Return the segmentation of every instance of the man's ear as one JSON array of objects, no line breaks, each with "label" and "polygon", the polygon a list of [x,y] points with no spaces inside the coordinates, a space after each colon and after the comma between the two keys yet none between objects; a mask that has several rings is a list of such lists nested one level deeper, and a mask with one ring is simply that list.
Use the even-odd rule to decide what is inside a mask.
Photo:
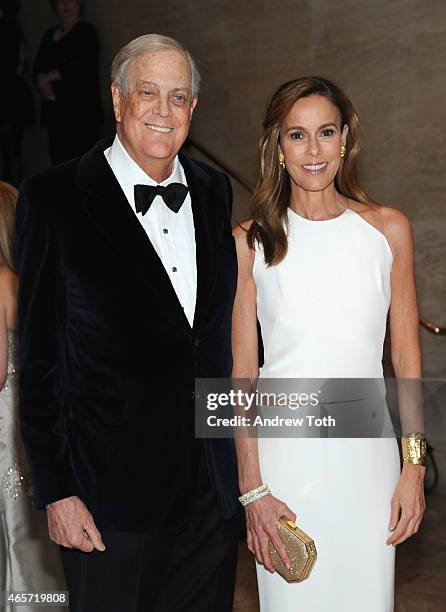
[{"label": "man's ear", "polygon": [[191,104],[190,111],[190,121],[192,118],[193,113],[198,101],[198,98],[196,97],[194,97]]},{"label": "man's ear", "polygon": [[121,122],[121,105],[123,94],[121,90],[117,84],[113,83],[112,82],[111,89],[112,101],[115,118],[116,122],[119,123]]}]

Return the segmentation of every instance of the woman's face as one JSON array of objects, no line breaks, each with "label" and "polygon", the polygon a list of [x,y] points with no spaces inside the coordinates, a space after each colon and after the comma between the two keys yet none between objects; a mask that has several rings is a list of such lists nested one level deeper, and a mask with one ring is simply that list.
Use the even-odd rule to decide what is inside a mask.
[{"label": "woman's face", "polygon": [[285,120],[280,130],[280,147],[285,157],[285,162],[287,170],[292,182],[303,189],[309,191],[322,191],[332,183],[337,173],[341,159],[341,145],[345,145],[348,129],[346,125],[342,130],[340,114],[336,106],[325,97],[318,95],[314,95],[297,100]]},{"label": "woman's face", "polygon": [[74,20],[78,18],[80,13],[80,3],[76,0],[56,0],[55,5],[55,11],[59,19],[63,21],[67,21]]}]

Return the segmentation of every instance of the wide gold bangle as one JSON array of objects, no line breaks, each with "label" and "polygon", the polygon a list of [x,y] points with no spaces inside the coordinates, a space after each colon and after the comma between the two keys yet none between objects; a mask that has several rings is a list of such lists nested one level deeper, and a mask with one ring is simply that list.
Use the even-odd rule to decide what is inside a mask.
[{"label": "wide gold bangle", "polygon": [[420,465],[425,465],[426,447],[426,438],[424,434],[418,433],[411,434],[407,434],[401,438],[403,461],[406,463],[410,463]]}]

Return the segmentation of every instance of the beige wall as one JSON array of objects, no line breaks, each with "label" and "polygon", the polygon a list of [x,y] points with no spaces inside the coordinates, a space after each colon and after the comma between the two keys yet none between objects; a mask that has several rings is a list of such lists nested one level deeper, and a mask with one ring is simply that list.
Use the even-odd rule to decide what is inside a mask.
[{"label": "beige wall", "polygon": [[[183,42],[199,60],[203,77],[203,89],[192,129],[192,136],[254,182],[256,174],[256,143],[260,134],[262,115],[266,100],[275,87],[286,80],[307,74],[320,74],[333,80],[347,91],[359,112],[364,128],[365,144],[361,162],[361,173],[365,186],[376,199],[402,209],[414,223],[417,259],[417,280],[423,316],[446,325],[445,283],[446,279],[446,209],[443,197],[446,188],[445,155],[446,130],[445,111],[446,85],[446,3],[442,0],[249,0],[245,2],[208,0],[130,0],[88,0],[87,17],[98,26],[103,46],[101,65],[104,78],[104,99],[108,101],[107,82],[108,69],[112,56],[122,44],[142,33],[157,32],[174,36]],[[446,376],[446,338],[437,338],[421,330],[426,375]],[[21,17],[33,49],[52,16],[45,3],[27,0]],[[247,195],[238,189],[235,218],[239,219],[245,215]]]}]

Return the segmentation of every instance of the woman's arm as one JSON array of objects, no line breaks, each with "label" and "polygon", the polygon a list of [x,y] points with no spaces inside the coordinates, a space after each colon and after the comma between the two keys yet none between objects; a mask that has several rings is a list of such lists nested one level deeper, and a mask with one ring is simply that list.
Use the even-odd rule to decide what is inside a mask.
[{"label": "woman's arm", "polygon": [[[412,228],[410,222],[405,215],[396,209],[386,208],[384,230],[393,254],[393,262],[391,276],[390,333],[392,362],[397,379],[401,379],[399,386],[400,414],[403,433],[415,433],[424,430],[421,385],[421,354],[419,336],[419,319],[414,270],[414,245]],[[392,500],[392,511],[389,529],[395,531],[386,543],[395,545],[402,542],[418,531],[423,515],[425,507],[423,479],[424,481],[425,466],[404,463],[401,477]]]},{"label": "woman's arm", "polygon": [[46,73],[54,68],[51,56],[51,39],[55,28],[51,29],[46,31],[41,40],[34,61],[32,69],[32,75],[35,82],[39,74]]},{"label": "woman's arm", "polygon": [[[238,263],[238,280],[232,320],[232,342],[233,362],[232,379],[257,380],[259,374],[256,305],[256,289],[252,274],[254,254],[249,248],[246,239],[246,224],[235,228],[233,233],[236,243]],[[253,437],[240,437],[235,440],[238,462],[239,486],[242,494],[254,489],[262,484],[259,465],[257,439]]]},{"label": "woman's arm", "polygon": [[35,59],[32,71],[32,75],[37,89],[44,99],[49,100],[54,100],[54,93],[52,87],[52,82],[50,78],[50,72],[54,67],[54,61],[52,57],[52,51],[51,40],[54,29],[46,31],[40,43]]},{"label": "woman's arm", "polygon": [[7,376],[8,345],[7,314],[5,299],[5,290],[1,270],[0,273],[0,390],[4,388]]},{"label": "woman's arm", "polygon": [[17,326],[17,300],[18,280],[17,276],[6,264],[0,265],[0,390],[4,387],[8,374],[8,330],[15,330]]},{"label": "woman's arm", "polygon": [[421,378],[421,354],[419,336],[419,316],[416,292],[414,266],[414,245],[412,228],[410,222],[404,214],[394,209],[388,209],[386,223],[386,234],[393,253],[393,261],[391,277],[391,291],[392,295],[390,309],[391,355],[395,373],[398,378]]},{"label": "woman's arm", "polygon": [[[233,233],[236,243],[238,262],[238,281],[233,313],[232,339],[233,355],[233,365],[232,378],[254,381],[258,378],[259,371],[258,360],[258,346],[256,304],[256,289],[252,273],[254,254],[247,244],[246,235],[247,223],[242,226],[236,227]],[[294,521],[297,516],[285,504],[270,494],[246,506],[247,544],[250,551],[255,554],[258,562],[263,564],[269,571],[274,572],[269,552],[269,541],[271,540],[285,564],[289,567],[289,558],[278,535],[277,521],[282,515]],[[242,494],[257,488],[263,483],[260,471],[257,437],[238,437],[235,441],[238,462],[239,486]]]}]

